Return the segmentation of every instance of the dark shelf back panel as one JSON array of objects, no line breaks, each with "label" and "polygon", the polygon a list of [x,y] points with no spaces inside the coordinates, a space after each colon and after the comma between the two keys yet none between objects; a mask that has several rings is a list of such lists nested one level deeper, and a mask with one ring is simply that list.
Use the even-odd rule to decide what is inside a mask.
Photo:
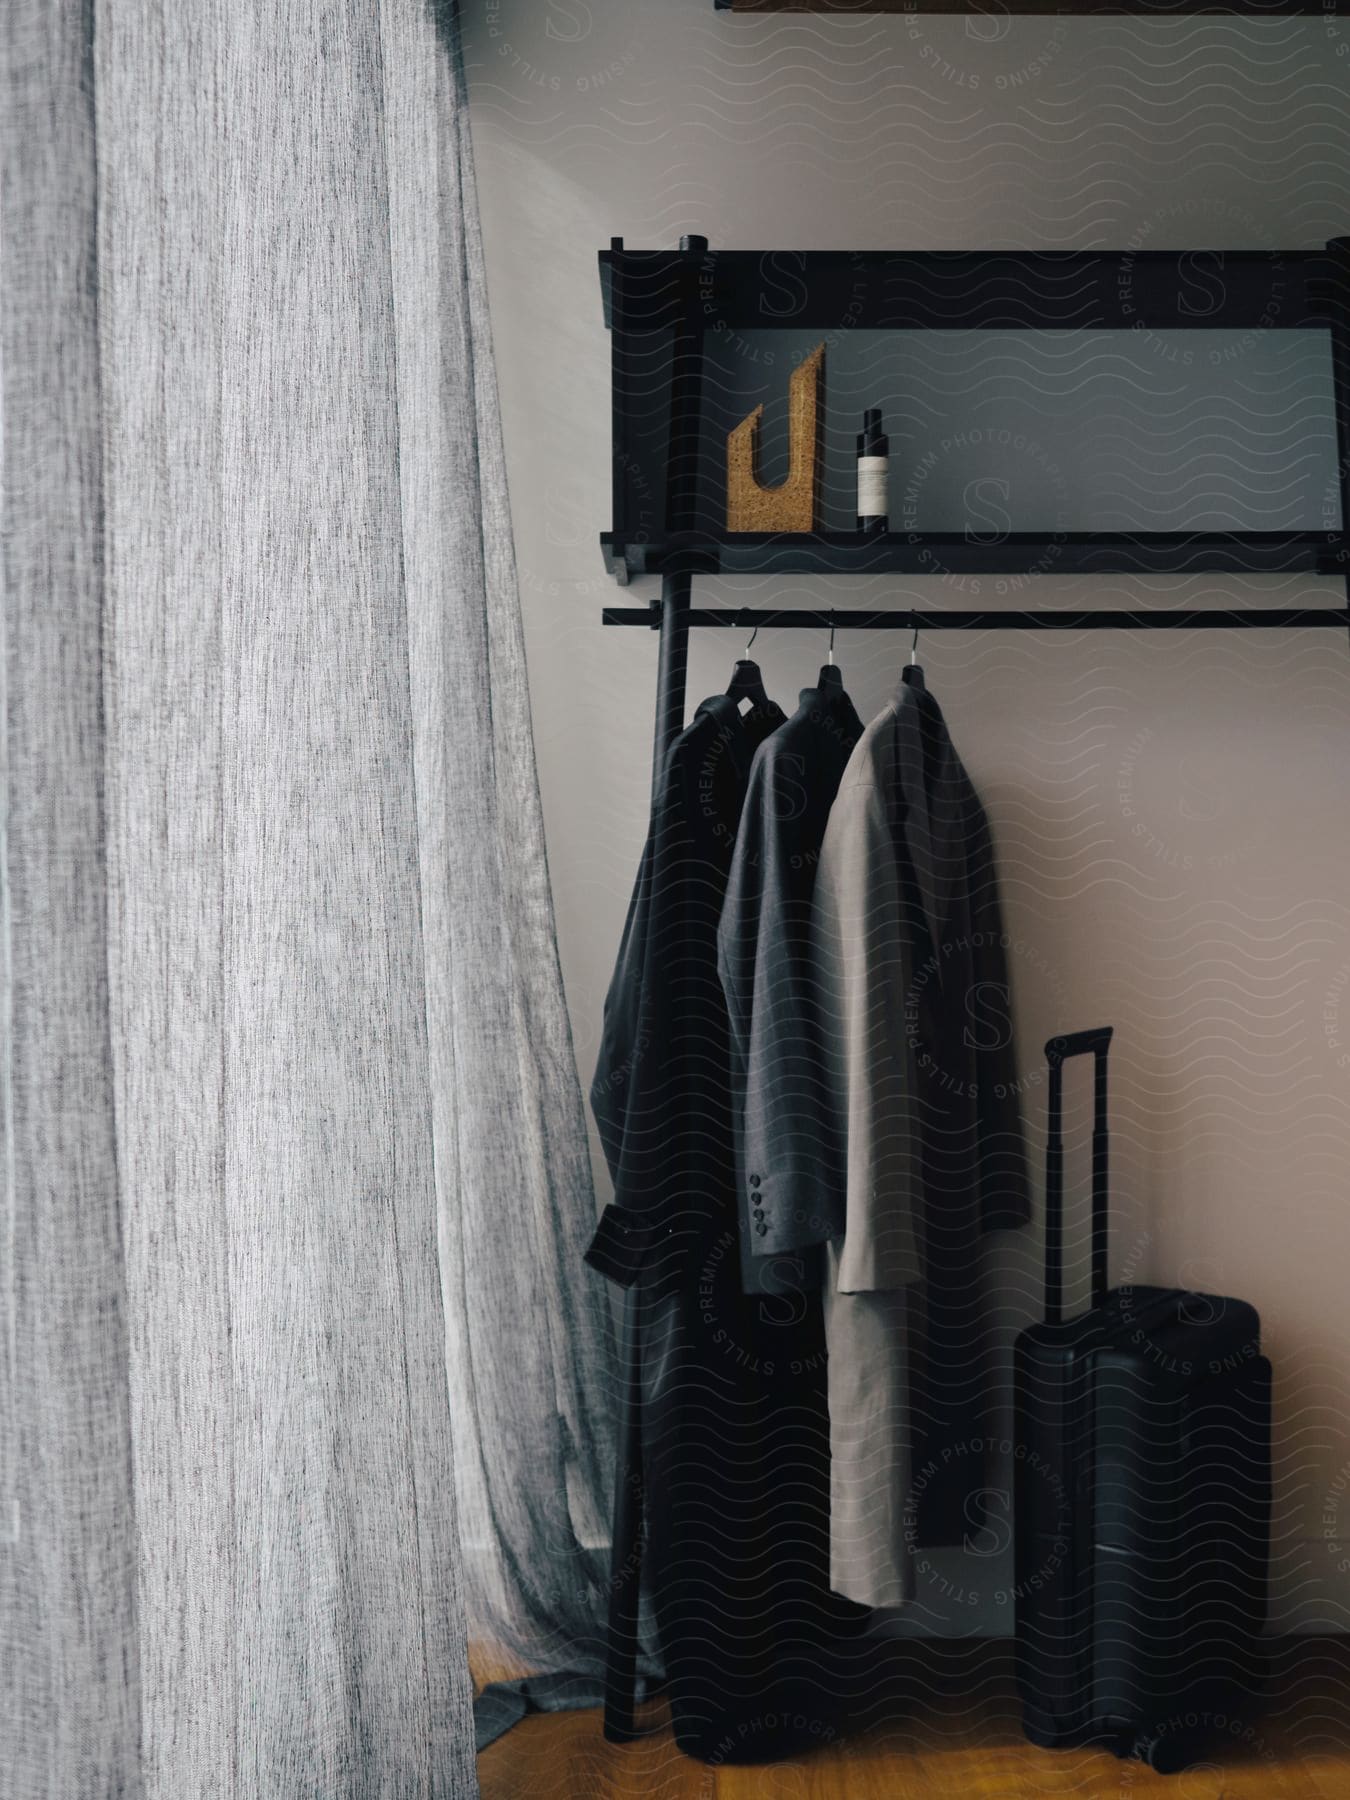
[{"label": "dark shelf back panel", "polygon": [[[1250,331],[853,331],[834,333],[827,346],[820,521],[822,531],[853,531],[856,518],[856,439],[865,406],[881,406],[889,437],[889,516],[892,529],[909,533],[960,532],[987,542],[1012,532],[1188,533],[1337,531],[1341,527],[1331,335],[1326,328]],[[772,483],[787,474],[787,397],[790,372],[821,341],[817,333],[792,328],[705,336],[694,528],[715,535],[726,526],[726,435],[757,405],[763,405],[762,473]],[[1197,305],[1210,292],[1195,275]]]}]

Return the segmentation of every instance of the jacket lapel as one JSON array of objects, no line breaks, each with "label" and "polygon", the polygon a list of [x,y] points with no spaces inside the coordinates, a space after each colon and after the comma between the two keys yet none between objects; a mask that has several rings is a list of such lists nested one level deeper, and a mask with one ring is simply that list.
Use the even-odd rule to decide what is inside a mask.
[{"label": "jacket lapel", "polygon": [[948,910],[950,846],[944,842],[943,797],[944,777],[949,741],[934,702],[938,725],[934,743],[935,755],[925,758],[920,695],[914,689],[902,683],[893,704],[896,715],[896,765],[893,772],[894,791],[898,801],[898,823],[914,875],[931,949],[940,975],[942,959],[940,952]]}]

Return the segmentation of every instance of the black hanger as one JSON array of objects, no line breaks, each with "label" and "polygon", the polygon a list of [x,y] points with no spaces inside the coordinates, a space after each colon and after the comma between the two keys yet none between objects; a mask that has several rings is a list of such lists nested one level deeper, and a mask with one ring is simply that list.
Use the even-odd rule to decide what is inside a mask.
[{"label": "black hanger", "polygon": [[830,618],[830,632],[828,658],[827,662],[821,666],[818,679],[818,687],[821,691],[832,694],[838,694],[843,692],[842,673],[833,660],[834,651],[835,627],[832,612]]},{"label": "black hanger", "polygon": [[747,699],[757,708],[766,708],[771,704],[763,682],[760,666],[747,655],[754,643],[758,633],[758,625],[756,625],[746,646],[746,654],[734,664],[731,681],[725,694],[738,703]]},{"label": "black hanger", "polygon": [[927,693],[923,669],[917,660],[917,650],[919,627],[911,614],[911,622],[913,626],[913,635],[910,660],[902,672],[902,681],[913,688],[920,694]]},{"label": "black hanger", "polygon": [[917,661],[919,626],[911,613],[913,629],[910,660],[902,672],[902,680],[917,696],[923,764],[923,776],[926,789],[932,793],[937,779],[938,763],[938,733],[941,716],[937,703],[927,691],[923,668]]}]

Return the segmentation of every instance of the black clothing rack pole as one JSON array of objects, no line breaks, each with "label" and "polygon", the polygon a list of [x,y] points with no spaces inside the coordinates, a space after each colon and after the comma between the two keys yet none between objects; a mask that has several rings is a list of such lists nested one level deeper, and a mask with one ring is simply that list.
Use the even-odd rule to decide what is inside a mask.
[{"label": "black clothing rack pole", "polygon": [[[603,1733],[610,1742],[629,1742],[636,1736],[635,1701],[645,1489],[642,1450],[642,1351],[646,1310],[644,1289],[640,1278],[625,1291],[620,1352],[621,1404],[611,1555],[609,1626]],[[691,521],[698,446],[697,433],[701,348],[695,317],[695,261],[708,250],[705,237],[682,237],[683,314],[674,342],[671,417],[666,476],[668,519],[678,529]],[[658,796],[666,753],[683,728],[692,576],[686,571],[665,574],[659,610],[660,637],[652,774],[653,801]],[[620,368],[622,332],[615,332],[616,377],[626,377],[626,367]],[[622,307],[621,289],[616,289],[614,305]]]},{"label": "black clothing rack pole", "polygon": [[[1341,534],[1350,526],[1350,236],[1327,241],[1326,248],[1335,272],[1332,288],[1335,312],[1331,333],[1334,403],[1337,437]],[[1350,562],[1343,542],[1338,554],[1345,575],[1347,607],[1350,611]]]},{"label": "black clothing rack pole", "polygon": [[[642,1450],[641,1370],[645,1312],[643,1288],[639,1280],[627,1289],[623,1298],[620,1350],[621,1403],[612,1537],[608,1639],[603,1729],[606,1739],[619,1744],[636,1738],[635,1693],[641,1581],[641,1548],[645,1503]],[[667,751],[683,727],[691,579],[686,573],[663,577],[652,781],[654,804]]]}]

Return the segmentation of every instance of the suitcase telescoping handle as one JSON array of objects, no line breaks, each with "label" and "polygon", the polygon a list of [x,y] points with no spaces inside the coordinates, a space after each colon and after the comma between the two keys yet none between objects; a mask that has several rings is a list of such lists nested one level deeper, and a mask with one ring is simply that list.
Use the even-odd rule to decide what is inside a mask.
[{"label": "suitcase telescoping handle", "polygon": [[1048,1128],[1046,1186],[1046,1320],[1058,1324],[1063,1318],[1063,1213],[1062,1070],[1064,1062],[1079,1055],[1094,1055],[1094,1120],[1092,1137],[1091,1302],[1094,1307],[1107,1297],[1108,1172],[1107,1055],[1114,1029],[1110,1026],[1054,1037],[1044,1047],[1049,1067]]}]

